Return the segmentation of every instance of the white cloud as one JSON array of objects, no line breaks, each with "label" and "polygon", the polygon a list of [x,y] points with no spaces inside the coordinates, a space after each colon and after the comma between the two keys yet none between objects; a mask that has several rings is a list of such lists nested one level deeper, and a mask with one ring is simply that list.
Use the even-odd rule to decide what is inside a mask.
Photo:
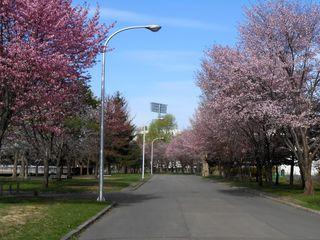
[{"label": "white cloud", "polygon": [[123,10],[111,8],[102,8],[100,9],[102,17],[115,19],[117,21],[126,21],[134,23],[145,24],[158,24],[163,26],[167,26],[183,28],[190,28],[203,30],[220,31],[227,31],[226,27],[218,24],[213,23],[205,22],[199,20],[184,18],[162,17],[153,16],[130,11]]},{"label": "white cloud", "polygon": [[[157,82],[158,87],[161,89],[165,89],[168,91],[174,92],[179,91],[183,91],[184,93],[184,94],[188,92],[194,92],[194,89],[199,89],[196,87],[195,80],[193,79],[191,80],[183,80],[167,81]],[[188,97],[190,96],[185,96]]]},{"label": "white cloud", "polygon": [[128,51],[124,54],[128,57],[133,58],[137,60],[150,61],[160,61],[174,59],[190,59],[199,58],[199,52],[195,51],[183,50],[147,50],[139,49],[141,50],[136,50]]},{"label": "white cloud", "polygon": [[172,50],[146,50],[140,49],[142,50],[137,50],[127,51],[123,53],[123,58],[130,59],[133,61],[139,61],[149,65],[169,72],[176,71],[189,71],[193,72],[196,71],[199,64],[199,61],[201,57],[201,53],[194,51]]}]

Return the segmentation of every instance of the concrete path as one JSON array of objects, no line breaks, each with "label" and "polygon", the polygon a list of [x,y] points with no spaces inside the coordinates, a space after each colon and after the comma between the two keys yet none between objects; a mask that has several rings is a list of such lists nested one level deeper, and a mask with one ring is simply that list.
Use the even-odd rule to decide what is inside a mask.
[{"label": "concrete path", "polygon": [[88,229],[80,236],[80,240],[137,240],[180,239],[253,240],[271,240],[284,239],[297,240],[320,239],[320,215],[313,214],[260,197],[245,192],[235,188],[231,188],[219,183],[214,183],[196,176],[156,175],[139,189],[133,192],[125,192],[109,195],[112,200],[118,201],[119,205]]}]

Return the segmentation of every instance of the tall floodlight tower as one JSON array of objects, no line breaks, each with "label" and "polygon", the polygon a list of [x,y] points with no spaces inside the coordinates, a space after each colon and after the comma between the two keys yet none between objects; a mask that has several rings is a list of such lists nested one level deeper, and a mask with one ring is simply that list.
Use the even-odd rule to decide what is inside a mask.
[{"label": "tall floodlight tower", "polygon": [[[151,102],[151,111],[157,113],[158,115],[158,119],[162,119],[162,114],[167,114],[167,104],[158,103],[154,102]],[[161,137],[155,138],[157,139],[152,140],[151,145],[151,154],[150,167],[150,171],[152,175],[153,173],[153,145],[154,141],[159,139],[163,140],[163,138]]]},{"label": "tall floodlight tower", "polygon": [[151,111],[157,113],[158,113],[158,119],[161,119],[161,114],[166,114],[167,112],[167,106],[166,104],[151,102]]}]

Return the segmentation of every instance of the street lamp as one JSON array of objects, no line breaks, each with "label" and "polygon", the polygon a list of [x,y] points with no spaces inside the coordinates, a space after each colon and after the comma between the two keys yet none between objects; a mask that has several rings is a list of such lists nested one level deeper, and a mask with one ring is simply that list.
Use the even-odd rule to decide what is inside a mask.
[{"label": "street lamp", "polygon": [[153,32],[158,32],[161,28],[161,26],[157,25],[147,25],[145,26],[136,26],[126,27],[118,30],[109,36],[103,46],[102,63],[101,87],[101,109],[100,130],[100,167],[99,172],[100,170],[99,179],[99,195],[97,201],[105,201],[105,199],[103,195],[103,191],[104,171],[104,112],[105,90],[105,83],[106,53],[106,49],[109,42],[113,37],[119,33],[127,30],[140,29],[147,29]]},{"label": "street lamp", "polygon": [[164,138],[163,137],[159,137],[154,139],[153,139],[151,143],[151,159],[150,164],[151,170],[150,174],[151,173],[152,176],[153,174],[153,145],[156,140],[164,140]]},{"label": "street lamp", "polygon": [[147,130],[145,125],[143,128],[143,146],[142,161],[142,180],[144,180],[145,164],[145,148],[146,136]]},{"label": "street lamp", "polygon": [[[143,131],[141,132],[143,135],[143,140],[142,155],[142,180],[144,180],[145,170],[145,151],[146,139],[147,129],[146,124],[143,128]],[[159,117],[158,119],[160,119]]]}]

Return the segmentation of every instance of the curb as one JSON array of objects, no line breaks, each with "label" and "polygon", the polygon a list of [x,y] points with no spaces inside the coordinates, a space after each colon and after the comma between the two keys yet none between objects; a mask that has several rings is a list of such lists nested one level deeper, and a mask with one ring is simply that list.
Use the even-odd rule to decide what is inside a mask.
[{"label": "curb", "polygon": [[245,188],[246,191],[254,194],[265,198],[268,199],[284,204],[295,208],[298,209],[302,210],[315,214],[320,215],[320,211],[308,208],[302,206],[289,201],[287,201],[278,197],[275,197],[257,190],[252,190],[254,189]]},{"label": "curb", "polygon": [[136,190],[146,183],[147,182],[150,180],[148,179],[149,180],[144,180],[140,182],[136,185],[132,187],[131,191],[135,191]]},{"label": "curb", "polygon": [[[289,201],[287,201],[278,197],[270,195],[258,190],[253,189],[246,187],[240,187],[234,186],[231,188],[235,188],[244,190],[249,193],[254,194],[261,197],[277,202],[293,207],[297,209],[298,209],[315,214],[320,215],[320,211],[308,208],[302,206]],[[230,186],[228,183],[229,182],[221,182],[210,179],[213,182],[222,184]]]},{"label": "curb", "polygon": [[141,180],[140,182],[133,186],[131,186],[126,189],[123,190],[135,191],[136,190],[149,181],[154,177],[152,176],[149,177],[149,178],[145,180]]},{"label": "curb", "polygon": [[80,225],[75,229],[72,230],[61,238],[59,239],[62,240],[70,240],[74,237],[80,234],[83,230],[87,228],[96,221],[113,208],[116,204],[116,202],[112,202],[111,205],[110,205],[103,209],[98,213],[94,216],[89,219]]}]

